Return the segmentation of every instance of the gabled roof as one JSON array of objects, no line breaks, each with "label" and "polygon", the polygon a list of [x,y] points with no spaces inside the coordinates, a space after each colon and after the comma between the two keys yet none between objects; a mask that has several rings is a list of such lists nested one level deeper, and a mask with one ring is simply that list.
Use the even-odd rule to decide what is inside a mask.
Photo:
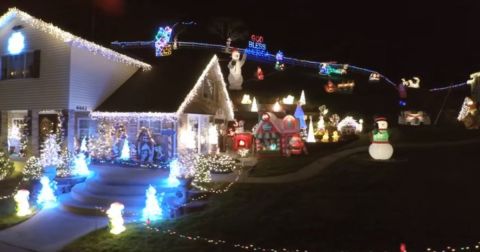
[{"label": "gabled roof", "polygon": [[141,68],[145,71],[150,70],[151,66],[148,64],[119,53],[94,43],[81,38],[63,30],[53,24],[45,22],[42,20],[34,17],[16,8],[10,8],[4,15],[0,17],[0,27],[9,22],[12,18],[17,17],[22,21],[36,29],[47,33],[58,39],[77,47],[84,48],[93,53],[102,55],[110,60]]},{"label": "gabled roof", "polygon": [[[221,80],[224,91],[228,98],[228,93],[221,72],[217,56],[211,53],[194,50],[177,50],[170,56],[160,57],[153,60],[154,63],[151,71],[147,72],[137,72],[116,91],[102,104],[95,110],[100,111],[141,112],[173,112],[182,113],[187,104],[196,94],[198,89],[201,85],[204,78],[211,68],[215,66]],[[233,118],[233,111],[230,104],[228,112]],[[231,104],[230,100],[226,101]]]}]

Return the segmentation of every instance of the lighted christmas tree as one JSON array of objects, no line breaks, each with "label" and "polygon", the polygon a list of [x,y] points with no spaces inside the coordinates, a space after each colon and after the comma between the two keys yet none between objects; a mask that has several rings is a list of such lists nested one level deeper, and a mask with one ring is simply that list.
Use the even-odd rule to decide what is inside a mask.
[{"label": "lighted christmas tree", "polygon": [[57,136],[54,134],[48,134],[42,146],[40,158],[41,162],[43,166],[56,166],[61,163],[60,153],[61,149],[60,146],[57,141]]},{"label": "lighted christmas tree", "polygon": [[258,107],[257,102],[255,97],[254,96],[251,107],[251,112],[258,112]]},{"label": "lighted christmas tree", "polygon": [[86,138],[84,137],[81,142],[80,151],[82,152],[86,152],[88,151]]},{"label": "lighted christmas tree", "polygon": [[39,159],[34,156],[31,156],[26,162],[25,166],[23,170],[23,180],[26,181],[40,179],[42,175],[43,169],[43,167]]},{"label": "lighted christmas tree", "polygon": [[128,139],[125,138],[122,149],[120,159],[125,161],[130,160],[130,151]]},{"label": "lighted christmas tree", "polygon": [[98,125],[98,133],[97,131],[98,136],[95,140],[91,139],[89,142],[89,149],[92,157],[99,160],[110,160],[112,157],[112,150],[113,142],[112,135],[113,129],[108,123],[104,121],[100,121]]},{"label": "lighted christmas tree", "polygon": [[72,173],[75,175],[84,176],[88,176],[90,173],[90,171],[87,164],[85,154],[83,153],[79,153],[75,159],[75,161],[74,168]]},{"label": "lighted christmas tree", "polygon": [[152,186],[150,185],[148,189],[146,191],[146,204],[144,209],[143,210],[143,219],[146,220],[152,221],[157,220],[162,218],[162,210],[160,206],[163,199],[164,194],[163,192],[160,196],[160,201],[157,197],[157,193],[156,189]]},{"label": "lighted christmas tree", "polygon": [[51,183],[48,177],[44,176],[43,176],[40,181],[42,187],[37,200],[37,204],[41,205],[44,207],[49,207],[53,206],[56,202],[56,197],[54,194],[54,189],[56,185],[55,181]]},{"label": "lighted christmas tree", "polygon": [[311,143],[315,143],[316,141],[314,136],[313,125],[312,118],[310,115],[310,120],[308,130],[307,142]]},{"label": "lighted christmas tree", "polygon": [[302,108],[301,102],[300,101],[297,105],[296,109],[294,113],[294,117],[299,120],[300,129],[302,129],[302,130],[307,128],[305,120],[305,116],[304,112]]},{"label": "lighted christmas tree", "polygon": [[301,105],[306,105],[306,101],[305,94],[304,90],[302,90],[299,102],[300,102]]}]

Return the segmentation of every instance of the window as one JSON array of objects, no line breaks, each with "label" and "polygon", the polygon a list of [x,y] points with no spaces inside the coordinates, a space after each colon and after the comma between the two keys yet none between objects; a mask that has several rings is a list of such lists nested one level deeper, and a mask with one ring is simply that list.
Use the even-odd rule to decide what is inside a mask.
[{"label": "window", "polygon": [[90,119],[85,118],[82,118],[78,119],[78,137],[79,139],[83,139],[85,137],[87,138],[95,134],[96,129],[95,128],[95,124],[96,122]]},{"label": "window", "polygon": [[203,85],[203,97],[206,99],[213,99],[214,97],[214,83],[207,77]]},{"label": "window", "polygon": [[16,79],[31,78],[39,78],[40,71],[40,50],[35,50],[37,51],[23,53],[16,55],[5,55],[1,57],[1,64],[0,80]]}]

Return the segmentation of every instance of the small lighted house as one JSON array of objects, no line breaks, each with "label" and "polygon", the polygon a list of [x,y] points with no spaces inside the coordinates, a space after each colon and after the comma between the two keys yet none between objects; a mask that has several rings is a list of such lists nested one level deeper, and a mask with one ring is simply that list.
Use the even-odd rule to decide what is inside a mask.
[{"label": "small lighted house", "polygon": [[101,158],[115,158],[124,148],[124,143],[128,142],[131,159],[143,162],[153,162],[170,159],[182,148],[188,148],[200,153],[206,152],[210,149],[209,136],[210,125],[225,123],[233,118],[233,110],[217,56],[211,53],[205,54],[183,50],[169,57],[155,58],[152,51],[151,65],[83,39],[17,9],[11,9],[0,18],[0,95],[1,125],[0,144],[4,147],[10,146],[13,152],[19,152],[22,137],[28,136],[27,143],[36,155],[47,133],[63,131],[66,147],[73,151],[75,141],[87,138],[89,149],[95,149],[97,153],[109,152]]},{"label": "small lighted house", "polygon": [[260,154],[266,153],[279,154],[287,157],[287,152],[289,147],[290,139],[294,136],[299,136],[300,130],[299,124],[297,120],[292,115],[288,115],[281,119],[276,117],[274,113],[263,113],[261,120],[254,128],[253,134],[255,138],[256,151]]}]

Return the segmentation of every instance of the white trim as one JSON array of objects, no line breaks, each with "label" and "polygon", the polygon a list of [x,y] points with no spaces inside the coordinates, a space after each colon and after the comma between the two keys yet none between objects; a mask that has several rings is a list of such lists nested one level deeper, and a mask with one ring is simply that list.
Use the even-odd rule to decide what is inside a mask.
[{"label": "white trim", "polygon": [[151,65],[114,51],[69,33],[50,23],[45,22],[42,20],[34,17],[16,8],[10,8],[7,13],[0,17],[0,27],[6,24],[13,17],[17,16],[24,22],[36,29],[47,33],[60,40],[80,48],[84,48],[94,54],[99,54],[108,59],[113,61],[122,63],[140,68],[145,71],[151,70]]},{"label": "white trim", "polygon": [[202,87],[203,81],[207,75],[210,69],[215,65],[216,67],[216,74],[219,76],[224,94],[227,99],[226,104],[227,102],[227,107],[228,119],[231,120],[234,118],[234,113],[232,103],[229,96],[223,76],[221,72],[220,66],[218,60],[218,56],[214,55],[200,76],[197,80],[196,84],[194,86],[190,91],[187,96],[183,101],[176,113],[179,114],[183,114],[186,107],[196,96],[200,94],[203,99],[203,92],[199,92],[200,88]]}]

